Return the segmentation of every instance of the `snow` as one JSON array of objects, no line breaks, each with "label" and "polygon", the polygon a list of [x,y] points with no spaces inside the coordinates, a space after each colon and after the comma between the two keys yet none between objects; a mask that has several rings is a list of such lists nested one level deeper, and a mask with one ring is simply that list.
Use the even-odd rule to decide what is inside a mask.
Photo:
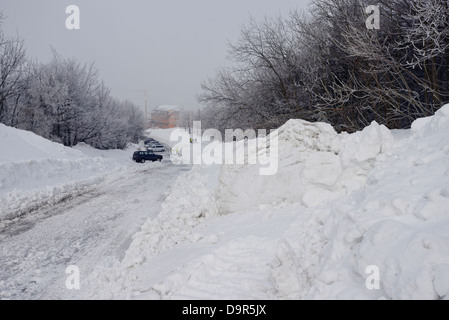
[{"label": "snow", "polygon": [[156,108],[157,111],[179,111],[180,107],[176,105],[161,105]]},{"label": "snow", "polygon": [[11,220],[46,204],[54,204],[69,196],[83,192],[91,185],[103,181],[105,177],[113,171],[123,171],[126,164],[130,159],[134,145],[127,150],[104,151],[96,150],[84,144],[79,145],[74,148],[69,148],[57,143],[52,142],[30,132],[9,127],[0,124],[0,190],[0,224],[7,220]]},{"label": "snow", "polygon": [[81,158],[83,154],[70,148],[65,147],[60,144],[54,143],[28,131],[20,130],[16,129],[0,124],[0,164],[11,163],[24,162],[33,160],[36,161],[48,159],[60,159]]},{"label": "snow", "polygon": [[[110,266],[98,269],[87,281],[92,294],[86,298],[131,299],[449,299],[449,182],[449,146],[446,140],[449,129],[449,105],[443,108],[433,117],[416,121],[411,130],[392,131],[374,122],[363,131],[352,134],[337,134],[329,125],[292,120],[279,129],[279,172],[273,176],[258,176],[258,165],[198,165],[178,178],[158,217],[149,219],[135,236],[124,258]],[[372,291],[366,286],[372,265],[380,270],[380,288]]]},{"label": "snow", "polygon": [[175,142],[170,140],[170,136],[174,131],[179,130],[181,130],[178,128],[172,128],[168,129],[149,129],[145,132],[149,137],[153,138],[160,142],[164,144],[172,147],[177,143]]},{"label": "snow", "polygon": [[[159,214],[161,203],[175,178],[183,168],[173,166],[168,160],[159,163],[131,166],[137,168],[121,172],[114,172],[105,177],[104,181],[89,186],[87,192],[53,205],[37,209],[31,214],[24,215],[4,228],[0,228],[0,299],[80,299],[86,292],[84,278],[98,266],[122,259],[132,240],[132,237],[149,217],[155,217]],[[65,285],[67,277],[66,268],[72,265],[78,267],[81,275],[81,290],[68,290]]]},{"label": "snow", "polygon": [[[275,133],[279,140],[278,171],[274,176],[259,175],[260,164],[178,166],[180,174],[164,197],[158,214],[149,216],[132,238],[123,255],[99,262],[82,279],[83,290],[75,296],[82,299],[355,299],[449,299],[449,142],[449,105],[445,105],[434,116],[415,121],[410,130],[390,130],[374,122],[362,131],[352,134],[338,134],[327,124],[290,120]],[[82,153],[76,160],[68,160],[59,154],[57,161],[67,161],[77,170],[78,166],[73,164],[93,156],[106,168],[111,158],[105,153],[81,146],[74,151]],[[170,146],[170,135],[175,129],[165,130],[152,130],[147,134]],[[374,276],[369,270],[379,270],[379,289],[373,289],[366,285]],[[11,189],[12,169],[7,175],[7,190]],[[247,160],[264,151],[260,149],[247,155]],[[49,169],[56,159],[38,160],[38,164],[50,161]],[[89,172],[87,166],[78,171]],[[25,162],[27,167],[33,167],[32,163]]]},{"label": "snow", "polygon": [[66,268],[70,265],[76,265],[84,277],[98,266],[105,265],[108,261],[121,260],[129,246],[133,236],[149,217],[156,217],[159,213],[162,202],[176,177],[188,168],[172,165],[167,154],[161,163],[137,164],[131,160],[132,152],[140,146],[132,145],[126,150],[98,150],[83,144],[70,148],[51,142],[31,133],[0,125],[0,141],[2,149],[0,168],[0,244],[0,299],[79,299],[84,291],[71,291],[66,288]]}]

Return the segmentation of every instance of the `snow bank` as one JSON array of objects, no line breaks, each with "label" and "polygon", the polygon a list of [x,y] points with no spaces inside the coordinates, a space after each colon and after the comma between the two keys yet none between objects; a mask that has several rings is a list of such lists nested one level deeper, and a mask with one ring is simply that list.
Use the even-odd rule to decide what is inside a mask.
[{"label": "snow bank", "polygon": [[[164,275],[168,272],[176,270],[183,262],[179,260],[168,264],[157,265],[157,256],[176,249],[184,242],[196,243],[201,241],[212,242],[217,241],[214,236],[205,239],[199,234],[194,232],[195,227],[209,218],[218,215],[212,190],[214,190],[219,170],[219,166],[206,168],[198,166],[192,169],[188,168],[186,173],[178,177],[170,194],[167,194],[159,215],[153,219],[148,219],[139,232],[133,236],[133,240],[122,261],[111,261],[110,265],[99,266],[86,282],[92,295],[86,298],[105,299],[129,299],[139,295],[151,298],[162,298],[151,284],[161,278],[160,274]],[[177,259],[176,255],[169,255],[168,260]],[[154,271],[150,274],[146,271],[150,269]]]},{"label": "snow bank", "polygon": [[300,202],[307,207],[313,207],[340,197],[358,189],[365,184],[368,171],[372,168],[377,155],[391,147],[393,137],[386,127],[374,123],[363,131],[350,135],[338,135],[331,126],[323,123],[310,123],[300,120],[289,120],[277,133],[279,141],[279,169],[276,175],[266,177],[258,174],[259,166],[252,165],[238,166],[224,166],[221,171],[218,195],[220,212],[224,214],[250,208],[258,204],[267,204],[286,201],[290,203]]},{"label": "snow bank", "polygon": [[[393,132],[374,122],[363,131],[352,134],[337,134],[329,125],[295,120],[288,121],[277,133],[279,140],[279,170],[275,176],[260,176],[258,165],[228,165],[208,167],[198,166],[180,177],[167,197],[160,216],[147,222],[135,237],[124,259],[98,270],[90,279],[91,298],[162,299],[449,299],[449,145],[449,104],[432,117],[416,121],[410,130]],[[377,270],[380,287],[371,291],[367,283],[373,280],[371,270]]]},{"label": "snow bank", "polygon": [[24,162],[29,161],[36,161],[48,159],[70,159],[84,157],[81,152],[66,147],[61,144],[54,143],[28,131],[16,129],[0,124],[0,164]]},{"label": "snow bank", "polygon": [[[321,204],[308,213],[306,219],[300,218],[286,233],[285,240],[293,250],[295,259],[294,269],[297,282],[302,284],[302,290],[293,292],[288,288],[279,292],[282,297],[317,299],[449,299],[449,210],[449,145],[446,140],[449,133],[449,104],[439,111],[434,117],[416,121],[412,128],[412,134],[409,138],[392,141],[386,131],[376,129],[376,125],[368,127],[364,132],[342,137],[342,160],[359,163],[366,169],[366,183],[357,190],[328,204]],[[366,269],[370,266],[379,267],[380,290],[368,290],[366,284],[370,274]],[[279,254],[286,259],[281,249]],[[286,280],[280,275],[281,282]]]},{"label": "snow bank", "polygon": [[145,254],[156,254],[174,246],[179,243],[192,237],[191,229],[198,224],[204,219],[216,215],[217,211],[216,207],[214,193],[210,191],[215,189],[215,179],[209,177],[218,173],[220,167],[216,167],[206,174],[204,172],[205,168],[199,166],[194,168],[185,175],[179,177],[175,183],[172,193],[169,194],[162,205],[161,213],[154,219],[149,219],[142,227],[142,231],[134,236],[135,241],[128,252],[131,256],[135,256],[134,250],[140,251],[143,250]]},{"label": "snow bank", "polygon": [[0,124],[0,221],[13,219],[25,213],[47,204],[52,204],[79,193],[87,192],[93,185],[103,180],[106,174],[123,169],[123,164],[130,161],[131,151],[100,151],[83,144],[73,148],[69,148],[57,143],[52,142],[30,132],[9,127]]}]

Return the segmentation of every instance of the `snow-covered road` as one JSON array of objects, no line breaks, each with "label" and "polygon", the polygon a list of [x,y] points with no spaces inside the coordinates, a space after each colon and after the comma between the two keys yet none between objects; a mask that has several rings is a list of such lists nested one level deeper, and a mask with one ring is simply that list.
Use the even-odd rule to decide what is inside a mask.
[{"label": "snow-covered road", "polygon": [[[278,173],[271,176],[259,175],[260,165],[216,165],[174,166],[166,156],[162,163],[135,164],[128,158],[134,149],[101,151],[83,145],[72,149],[42,141],[28,133],[0,126],[0,149],[8,150],[0,158],[0,299],[117,299],[260,300],[283,299],[449,299],[449,147],[447,139],[449,130],[449,104],[432,117],[416,120],[408,131],[392,131],[374,122],[361,132],[338,134],[330,125],[291,119],[278,130]],[[66,267],[79,266],[81,290],[66,289]],[[20,217],[37,203],[40,210]],[[27,145],[28,155],[22,155],[17,145]],[[199,155],[191,153],[191,159],[199,159]],[[21,162],[13,162],[17,156],[22,156]],[[167,134],[154,137],[161,141]],[[188,141],[186,149],[193,152]]]},{"label": "snow-covered road", "polygon": [[[0,299],[75,299],[84,295],[83,288],[83,281],[96,266],[121,259],[132,240],[132,236],[138,231],[147,218],[157,216],[160,211],[160,207],[176,177],[183,171],[190,170],[189,166],[175,166],[167,159],[160,163],[130,164],[132,173],[113,174],[99,184],[91,186],[54,206],[43,208],[33,214],[24,216],[17,221],[0,229]],[[80,271],[80,290],[68,290],[65,283],[68,276],[65,269],[70,265],[77,265]]]}]

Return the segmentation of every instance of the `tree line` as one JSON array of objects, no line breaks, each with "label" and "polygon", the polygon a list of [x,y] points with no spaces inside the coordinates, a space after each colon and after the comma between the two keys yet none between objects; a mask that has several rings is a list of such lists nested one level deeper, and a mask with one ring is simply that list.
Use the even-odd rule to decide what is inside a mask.
[{"label": "tree line", "polygon": [[261,21],[251,20],[242,28],[240,39],[229,45],[229,57],[232,66],[220,69],[216,75],[202,83],[202,92],[197,98],[205,106],[201,113],[204,125],[223,130],[227,128],[277,128],[291,118],[298,118],[310,121],[321,121],[329,123],[338,131],[355,132],[375,121],[392,129],[409,128],[414,119],[432,115],[445,103],[449,102],[449,0],[377,0],[380,10],[380,30],[369,30],[365,24],[369,16],[365,10],[373,1],[359,0],[312,0],[307,12],[292,11],[287,17],[268,17]]},{"label": "tree line", "polygon": [[112,97],[109,90],[98,76],[98,71],[93,64],[81,63],[73,59],[62,58],[54,49],[51,61],[47,63],[34,62],[27,58],[24,43],[19,37],[7,37],[2,31],[1,24],[4,19],[3,15],[0,11],[0,122],[8,126],[31,131],[50,140],[70,146],[83,142],[99,149],[124,149],[128,142],[137,142],[141,137],[145,126],[143,112],[129,101],[120,101]]}]

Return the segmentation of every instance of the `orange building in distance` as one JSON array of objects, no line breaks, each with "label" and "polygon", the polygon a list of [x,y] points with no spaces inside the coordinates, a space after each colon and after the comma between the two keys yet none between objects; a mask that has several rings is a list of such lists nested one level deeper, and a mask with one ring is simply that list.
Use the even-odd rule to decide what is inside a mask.
[{"label": "orange building in distance", "polygon": [[179,126],[179,119],[180,109],[178,106],[170,105],[162,105],[154,109],[151,114],[150,125],[151,128],[159,128],[163,129],[172,128]]}]

